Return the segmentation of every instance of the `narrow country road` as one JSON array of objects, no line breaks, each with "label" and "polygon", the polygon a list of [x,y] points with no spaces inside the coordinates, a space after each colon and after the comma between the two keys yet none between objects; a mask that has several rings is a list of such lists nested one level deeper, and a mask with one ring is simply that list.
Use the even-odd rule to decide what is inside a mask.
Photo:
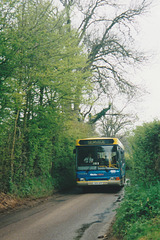
[{"label": "narrow country road", "polygon": [[118,200],[122,197],[123,190],[119,191],[110,191],[106,188],[105,190],[93,191],[88,192],[90,193],[82,194],[79,189],[74,192],[66,194],[57,194],[44,203],[32,208],[22,210],[5,214],[0,214],[0,239],[3,240],[96,240],[100,236],[104,234],[107,230],[107,226],[111,221],[114,215],[113,210],[116,208]]}]

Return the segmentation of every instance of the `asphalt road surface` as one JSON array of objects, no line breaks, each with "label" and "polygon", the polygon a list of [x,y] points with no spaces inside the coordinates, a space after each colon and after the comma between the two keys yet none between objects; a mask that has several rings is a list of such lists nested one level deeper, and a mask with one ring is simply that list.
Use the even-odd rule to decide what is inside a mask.
[{"label": "asphalt road surface", "polygon": [[73,192],[66,194],[56,194],[44,203],[34,207],[0,215],[0,239],[3,240],[95,240],[99,237],[104,235],[115,214],[114,210],[118,205],[118,203],[123,194],[123,190],[119,191],[112,191],[109,189],[98,189],[84,194],[79,190],[74,190]]}]

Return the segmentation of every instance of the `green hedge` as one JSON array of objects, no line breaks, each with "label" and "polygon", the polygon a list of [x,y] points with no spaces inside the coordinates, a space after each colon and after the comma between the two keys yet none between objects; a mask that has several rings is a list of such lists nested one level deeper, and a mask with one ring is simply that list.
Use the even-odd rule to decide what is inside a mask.
[{"label": "green hedge", "polygon": [[160,224],[160,121],[154,121],[150,123],[146,123],[142,126],[138,126],[134,132],[133,136],[130,139],[131,149],[130,156],[126,158],[128,158],[128,166],[131,185],[126,187],[125,188],[125,196],[117,212],[116,223],[115,221],[114,228],[115,234],[121,237],[125,240],[152,240],[150,239],[158,240],[160,235],[159,222]]},{"label": "green hedge", "polygon": [[[155,228],[160,234],[160,230],[157,229],[160,215],[160,182],[156,182],[158,183],[155,185],[151,185],[147,187],[137,185],[135,186],[126,187],[125,190],[125,197],[121,204],[120,208],[117,211],[117,216],[116,221],[114,225],[114,229],[116,233],[116,235],[119,235],[128,240],[133,240],[140,239],[140,237],[145,236],[146,232],[148,232],[148,225],[153,225],[155,221],[155,225],[153,229]],[[156,226],[157,223],[157,228]]]},{"label": "green hedge", "polygon": [[131,150],[132,172],[132,180],[136,182],[136,180],[140,181],[144,183],[146,182],[148,184],[149,182],[153,183],[155,181],[160,180],[160,121],[154,121],[150,123],[146,123],[142,126],[138,126],[134,132],[134,135],[130,138]]}]

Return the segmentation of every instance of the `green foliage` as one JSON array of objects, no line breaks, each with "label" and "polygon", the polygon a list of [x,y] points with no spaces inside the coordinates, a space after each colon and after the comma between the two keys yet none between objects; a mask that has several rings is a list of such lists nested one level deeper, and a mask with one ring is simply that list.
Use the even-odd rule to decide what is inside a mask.
[{"label": "green foliage", "polygon": [[57,139],[56,137],[56,140],[54,150],[54,156],[53,163],[52,174],[54,182],[55,187],[60,190],[63,190],[75,185],[75,162],[73,156],[73,143],[71,139],[68,139],[67,134],[64,134],[64,133]]},{"label": "green foliage", "polygon": [[11,133],[12,125],[12,121],[10,120],[3,124],[1,124],[0,139],[0,191],[2,191],[7,192],[9,188],[10,175],[11,157],[10,152],[11,154],[11,147],[12,131]]},{"label": "green foliage", "polygon": [[51,195],[53,194],[53,189],[54,191],[53,184],[53,180],[50,175],[45,177],[43,176],[39,176],[41,177],[28,178],[24,179],[21,183],[21,184],[16,185],[18,184],[11,182],[10,185],[10,193],[11,193],[22,198],[27,197],[37,197],[35,198]]},{"label": "green foliage", "polygon": [[145,183],[151,181],[151,182],[155,181],[160,180],[160,127],[160,121],[154,121],[150,123],[146,123],[142,126],[137,127],[135,131],[134,132],[134,136],[130,138],[131,146],[131,158],[133,171],[133,175],[132,181],[136,181],[137,178],[141,181]]},{"label": "green foliage", "polygon": [[[92,87],[90,80],[91,72],[87,70],[86,66],[87,58],[83,50],[83,46],[79,47],[79,38],[73,29],[68,30],[63,12],[58,12],[57,8],[53,7],[52,1],[39,1],[35,2],[30,0],[24,1],[16,1],[5,0],[4,4],[0,3],[0,20],[1,24],[0,35],[0,108],[1,112],[0,121],[1,126],[0,139],[0,154],[1,158],[0,167],[1,174],[0,185],[0,191],[16,193],[21,196],[25,196],[37,194],[39,189],[42,193],[53,188],[53,184],[60,189],[74,185],[74,165],[73,150],[76,138],[78,134],[74,134],[73,126],[77,123],[78,113],[78,106],[83,100],[83,94],[91,91]],[[85,133],[87,134],[87,125],[84,124]]]},{"label": "green foliage", "polygon": [[60,190],[65,190],[71,187],[75,186],[76,182],[75,181],[76,178],[75,173],[75,157],[73,154],[73,149],[75,145],[75,140],[78,138],[82,138],[88,134],[89,137],[90,131],[91,131],[90,126],[89,126],[81,122],[79,122],[74,119],[69,121],[65,122],[63,127],[61,130],[61,135],[60,135],[55,138],[54,145],[54,157],[53,162],[52,173],[54,184],[55,187]]},{"label": "green foliage", "polygon": [[116,221],[114,227],[116,234],[122,236],[123,239],[130,240],[134,239],[135,240],[159,239],[159,235],[160,231],[158,226],[160,221],[160,177],[159,173],[160,159],[160,121],[154,121],[150,123],[146,123],[142,126],[137,127],[133,135],[130,139],[131,147],[131,152],[130,156],[127,156],[127,164],[129,171],[129,175],[131,182],[131,186],[125,188],[125,196],[120,207],[117,212],[117,216]]},{"label": "green foliage", "polygon": [[120,207],[117,212],[117,216],[115,225],[114,226],[116,233],[124,237],[124,239],[130,240],[131,239],[137,239],[144,234],[146,230],[149,223],[149,222],[153,221],[154,218],[159,217],[160,213],[159,202],[160,204],[160,182],[158,182],[157,185],[153,186],[148,186],[148,188],[141,186],[138,185],[129,187],[125,189],[125,197]]},{"label": "green foliage", "polygon": [[123,238],[129,240],[131,239],[132,240],[134,239],[135,240],[159,240],[160,228],[159,230],[160,218],[158,217],[157,217],[150,220],[141,220],[141,219],[136,222],[132,224],[126,237]]},{"label": "green foliage", "polygon": [[159,240],[160,232],[160,227],[159,229],[160,223],[160,217],[155,217],[157,218],[154,218],[147,222],[148,221],[146,221],[143,233],[141,237],[138,237],[138,240]]}]

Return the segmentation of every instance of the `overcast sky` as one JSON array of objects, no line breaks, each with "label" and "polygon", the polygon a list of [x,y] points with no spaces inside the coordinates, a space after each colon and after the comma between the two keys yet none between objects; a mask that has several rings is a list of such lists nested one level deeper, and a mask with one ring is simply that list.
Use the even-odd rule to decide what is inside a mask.
[{"label": "overcast sky", "polygon": [[149,93],[145,95],[137,105],[136,107],[137,109],[137,113],[140,119],[140,122],[149,122],[156,118],[160,120],[160,0],[156,1],[156,2],[155,6],[151,8],[147,16],[142,19],[141,24],[142,31],[138,34],[138,40],[143,48],[151,55],[153,54],[153,55],[150,59],[148,64],[142,68],[142,70],[135,75],[135,78],[144,85],[146,89]]}]

